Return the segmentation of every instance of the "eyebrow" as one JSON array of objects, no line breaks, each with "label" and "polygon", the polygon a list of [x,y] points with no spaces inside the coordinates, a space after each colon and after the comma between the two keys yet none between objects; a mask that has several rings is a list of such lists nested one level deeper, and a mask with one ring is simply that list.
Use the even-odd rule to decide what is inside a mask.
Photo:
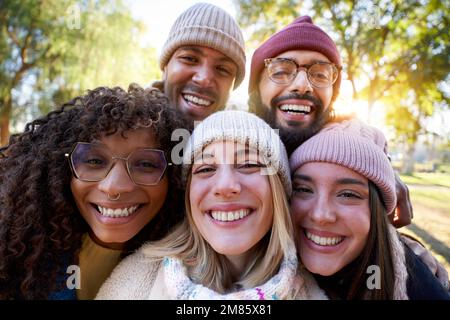
[{"label": "eyebrow", "polygon": [[244,148],[246,149],[241,149],[236,151],[235,154],[235,156],[246,155],[248,155],[253,154],[258,155],[258,151],[257,153],[254,149]]},{"label": "eyebrow", "polygon": [[337,180],[337,184],[351,184],[360,185],[366,187],[367,187],[367,184],[360,180],[351,178],[342,178]]},{"label": "eyebrow", "polygon": [[[360,180],[352,178],[341,178],[336,181],[336,184],[342,184],[346,185],[350,184],[359,185],[366,187],[367,187],[367,184]],[[294,174],[293,179],[297,179],[309,182],[311,182],[313,181],[311,177],[306,175],[298,174]]]},{"label": "eyebrow", "polygon": [[[309,64],[319,62],[326,63],[330,63],[330,61],[323,60],[319,59],[314,59],[312,60],[308,63],[305,64]],[[294,57],[277,57],[283,59],[288,59],[294,61],[298,64],[300,65]]]},{"label": "eyebrow", "polygon": [[298,179],[310,182],[312,182],[312,178],[308,176],[300,174],[294,174],[293,179]]},{"label": "eyebrow", "polygon": [[[192,51],[202,56],[203,57],[207,56],[202,49],[199,48],[195,46],[183,46],[185,47],[181,47],[180,50],[185,51]],[[225,54],[224,56],[217,60],[227,62],[234,64],[235,64],[233,60],[227,56]]]},{"label": "eyebrow", "polygon": [[199,163],[196,161],[200,161],[206,158],[214,158],[214,154],[210,153],[201,153],[195,157],[194,160],[193,164]]}]

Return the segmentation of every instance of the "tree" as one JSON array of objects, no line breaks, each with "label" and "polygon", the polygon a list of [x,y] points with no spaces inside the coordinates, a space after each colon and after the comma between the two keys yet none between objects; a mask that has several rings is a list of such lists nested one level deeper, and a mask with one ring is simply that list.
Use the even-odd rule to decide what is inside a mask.
[{"label": "tree", "polygon": [[159,76],[154,49],[141,46],[139,42],[144,29],[141,23],[133,20],[129,11],[120,1],[92,0],[27,0],[19,2],[12,0],[5,0],[0,9],[0,121],[1,145],[6,143],[9,135],[10,121],[17,122],[26,114],[36,116],[47,112],[52,108],[85,91],[101,85],[126,87],[130,82],[145,83]]},{"label": "tree", "polygon": [[241,27],[245,28],[250,32],[251,36],[249,40],[251,46],[255,47],[274,33],[291,22],[293,18],[297,16],[302,7],[302,2],[293,0],[234,0],[235,3],[238,8],[237,13],[237,19]]}]

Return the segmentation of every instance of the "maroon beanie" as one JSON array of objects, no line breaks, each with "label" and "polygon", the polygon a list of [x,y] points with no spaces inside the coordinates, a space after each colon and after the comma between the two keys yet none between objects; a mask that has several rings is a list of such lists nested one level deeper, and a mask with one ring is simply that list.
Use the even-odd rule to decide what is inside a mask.
[{"label": "maroon beanie", "polygon": [[[264,67],[264,60],[268,58],[272,58],[284,52],[292,50],[305,50],[316,51],[321,53],[338,66],[341,66],[340,55],[334,42],[324,31],[314,24],[309,16],[304,16],[296,19],[290,24],[278,32],[273,35],[254,52],[251,63],[251,69],[249,85],[249,93],[257,89],[260,75]],[[341,79],[341,75],[339,71],[339,75],[333,86],[333,102],[338,95]]]}]

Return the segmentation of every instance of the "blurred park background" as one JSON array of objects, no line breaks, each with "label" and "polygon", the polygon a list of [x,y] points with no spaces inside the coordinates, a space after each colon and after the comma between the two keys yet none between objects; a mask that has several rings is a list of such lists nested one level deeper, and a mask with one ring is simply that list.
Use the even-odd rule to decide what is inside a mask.
[{"label": "blurred park background", "polygon": [[[236,18],[243,30],[246,41],[248,67],[253,52],[259,43],[300,15],[308,15],[335,40],[342,55],[344,72],[340,97],[335,105],[337,113],[351,114],[383,130],[389,139],[393,164],[409,187],[414,208],[413,224],[401,230],[419,238],[450,271],[450,75],[450,4],[449,0],[366,1],[356,0],[334,1],[248,0],[225,0],[221,1],[206,1],[220,6]],[[100,86],[121,86],[126,88],[131,81],[146,86],[161,76],[157,61],[158,55],[172,23],[180,13],[198,1],[186,0],[147,1],[141,0],[0,0],[0,146],[7,143],[9,135],[23,130],[25,123],[48,112],[87,90]],[[232,95],[229,108],[245,109],[248,74],[247,79]]]}]

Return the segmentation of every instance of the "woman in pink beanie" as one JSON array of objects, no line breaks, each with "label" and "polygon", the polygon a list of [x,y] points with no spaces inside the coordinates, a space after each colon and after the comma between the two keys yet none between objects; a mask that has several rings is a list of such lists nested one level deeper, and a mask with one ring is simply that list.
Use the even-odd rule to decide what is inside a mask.
[{"label": "woman in pink beanie", "polygon": [[448,288],[444,288],[418,257],[409,248],[404,245],[395,228],[388,222],[387,215],[393,212],[396,203],[395,178],[393,170],[386,153],[386,140],[380,131],[355,120],[348,120],[338,123],[332,123],[295,150],[290,159],[293,188],[293,194],[291,200],[291,211],[297,238],[297,244],[299,255],[304,267],[313,273],[318,283],[331,299],[449,299]]}]

